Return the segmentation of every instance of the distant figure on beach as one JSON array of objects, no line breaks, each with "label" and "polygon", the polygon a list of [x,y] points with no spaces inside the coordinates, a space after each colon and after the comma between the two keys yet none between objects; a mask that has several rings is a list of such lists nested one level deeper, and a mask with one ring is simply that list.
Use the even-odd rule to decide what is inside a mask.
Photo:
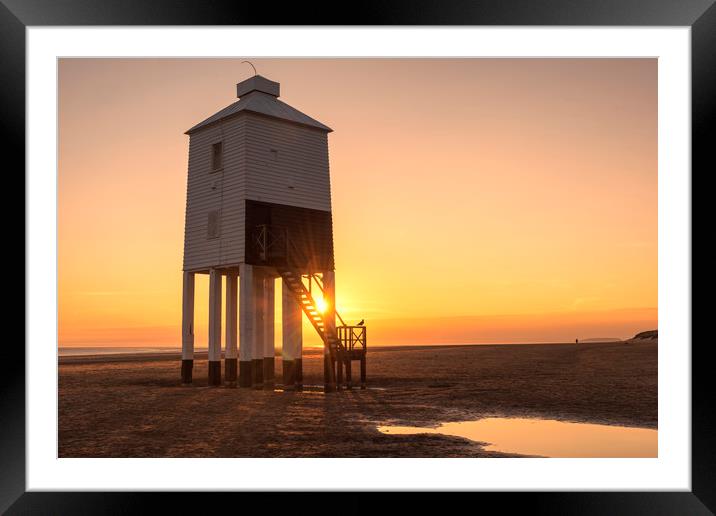
[{"label": "distant figure on beach", "polygon": [[356,325],[358,326],[362,326],[364,323],[364,319],[363,319]]},{"label": "distant figure on beach", "polygon": [[575,339],[575,344],[578,344],[578,339],[579,338]]}]

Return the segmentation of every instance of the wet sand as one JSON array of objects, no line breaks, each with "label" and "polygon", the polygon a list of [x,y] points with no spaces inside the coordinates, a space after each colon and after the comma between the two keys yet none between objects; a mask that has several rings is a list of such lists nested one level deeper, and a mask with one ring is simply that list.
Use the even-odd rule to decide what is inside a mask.
[{"label": "wet sand", "polygon": [[[318,350],[304,354],[304,392],[279,392],[207,386],[207,364],[200,354],[194,368],[194,386],[179,385],[179,356],[172,354],[61,357],[59,369],[59,457],[503,457],[509,455],[487,450],[477,441],[437,434],[385,435],[375,428],[380,425],[436,426],[444,422],[475,420],[482,417],[528,417],[657,429],[657,343],[652,342],[391,348],[372,348],[368,356],[368,389],[322,394],[322,356]],[[281,360],[276,359],[276,374],[280,382]]]}]

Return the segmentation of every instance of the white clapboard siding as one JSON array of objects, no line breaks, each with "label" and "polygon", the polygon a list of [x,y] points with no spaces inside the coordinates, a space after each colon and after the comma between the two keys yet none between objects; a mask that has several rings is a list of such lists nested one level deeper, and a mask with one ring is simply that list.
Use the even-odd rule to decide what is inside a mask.
[{"label": "white clapboard siding", "polygon": [[246,126],[248,178],[247,185],[247,198],[254,200],[328,211],[331,207],[327,136],[325,131],[260,115],[248,113]]},{"label": "white clapboard siding", "polygon": [[[201,270],[216,266],[241,263],[244,255],[244,205],[246,181],[245,166],[246,157],[245,117],[237,117],[208,127],[191,134],[189,146],[189,158],[185,228],[184,270]],[[223,167],[221,171],[213,172],[211,158],[212,144],[223,141]],[[219,238],[208,238],[208,213],[214,210],[219,211]]]}]

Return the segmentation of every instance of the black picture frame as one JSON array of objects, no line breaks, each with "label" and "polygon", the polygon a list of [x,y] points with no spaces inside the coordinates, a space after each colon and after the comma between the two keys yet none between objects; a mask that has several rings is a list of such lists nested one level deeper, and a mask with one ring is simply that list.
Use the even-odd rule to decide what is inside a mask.
[{"label": "black picture frame", "polygon": [[[193,0],[164,0],[142,1],[115,0],[0,0],[0,72],[3,78],[0,93],[5,157],[14,157],[18,168],[25,165],[25,31],[28,26],[69,25],[331,25],[426,25],[691,26],[692,118],[692,178],[716,170],[711,148],[715,144],[714,109],[716,102],[716,7],[713,0],[500,0],[419,0],[387,2],[368,1],[356,3],[353,10],[346,4],[295,3],[283,5]],[[166,513],[206,512],[207,503],[185,493],[99,493],[25,492],[25,349],[6,343],[0,347],[0,436],[0,511],[9,514],[41,513],[64,514],[142,513],[158,502]],[[619,514],[711,514],[716,511],[715,432],[707,381],[712,375],[706,348],[692,345],[692,488],[691,492],[480,493],[481,501],[499,504],[501,512],[519,509],[538,513]],[[330,507],[346,512],[364,512],[380,505],[371,494],[346,494],[340,503]],[[272,512],[296,509],[296,495],[272,495]],[[227,494],[213,495],[228,501],[247,493]],[[413,503],[425,507],[424,496],[412,495]],[[241,508],[253,506],[244,497]]]}]

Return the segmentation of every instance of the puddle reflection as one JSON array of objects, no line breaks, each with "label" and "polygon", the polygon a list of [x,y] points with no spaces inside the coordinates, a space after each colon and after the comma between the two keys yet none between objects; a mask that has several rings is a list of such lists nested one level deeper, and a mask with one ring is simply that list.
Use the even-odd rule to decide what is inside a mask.
[{"label": "puddle reflection", "polygon": [[386,434],[397,435],[429,433],[456,436],[487,443],[485,450],[498,452],[549,457],[626,457],[630,458],[643,457],[657,457],[658,449],[657,430],[650,429],[593,424],[563,422],[554,420],[515,418],[485,418],[474,421],[445,423],[436,428],[393,426],[379,426],[378,431]]}]

